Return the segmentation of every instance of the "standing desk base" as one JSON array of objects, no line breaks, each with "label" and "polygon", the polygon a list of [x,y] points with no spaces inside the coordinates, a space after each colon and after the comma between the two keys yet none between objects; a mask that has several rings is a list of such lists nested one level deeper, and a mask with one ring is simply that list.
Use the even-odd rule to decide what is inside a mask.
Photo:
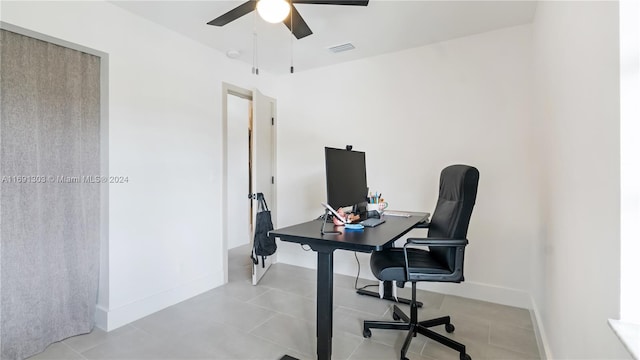
[{"label": "standing desk base", "polygon": [[317,253],[317,322],[316,326],[317,346],[317,360],[330,360],[332,352],[333,307],[333,249],[321,247],[317,247],[314,249]]},{"label": "standing desk base", "polygon": [[[398,297],[397,298],[393,296],[393,283],[389,281],[384,281],[383,295],[381,298],[379,292],[368,291],[370,290],[358,289],[357,292],[358,294],[363,295],[370,296],[399,303],[410,305],[412,301],[409,299]],[[423,302],[416,301],[416,305],[419,307],[423,306]]]}]

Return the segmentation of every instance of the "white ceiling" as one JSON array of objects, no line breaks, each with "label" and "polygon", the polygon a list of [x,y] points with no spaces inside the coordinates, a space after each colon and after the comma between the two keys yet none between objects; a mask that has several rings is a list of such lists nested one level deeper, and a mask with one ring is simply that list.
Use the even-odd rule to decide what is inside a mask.
[{"label": "white ceiling", "polygon": [[[536,1],[430,1],[370,0],[368,7],[301,4],[295,5],[313,32],[310,36],[298,40],[294,38],[284,24],[268,24],[253,12],[222,27],[211,26],[206,23],[246,1],[155,1],[145,0],[141,1],[111,1],[116,5],[222,52],[236,50],[241,53],[237,60],[252,65],[254,28],[257,35],[257,64],[260,70],[275,73],[288,73],[292,60],[296,72],[314,68],[405,49],[511,26],[530,23],[535,16]],[[329,47],[348,42],[355,46],[354,50],[335,54],[329,51]]]}]

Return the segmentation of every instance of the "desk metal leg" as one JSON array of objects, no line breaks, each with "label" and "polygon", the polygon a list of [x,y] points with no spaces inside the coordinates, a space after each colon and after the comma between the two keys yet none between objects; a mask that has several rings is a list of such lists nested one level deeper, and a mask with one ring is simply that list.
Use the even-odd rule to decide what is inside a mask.
[{"label": "desk metal leg", "polygon": [[323,251],[321,250],[317,252],[317,345],[317,356],[318,360],[330,360],[332,352],[333,294],[333,250],[328,249]]}]

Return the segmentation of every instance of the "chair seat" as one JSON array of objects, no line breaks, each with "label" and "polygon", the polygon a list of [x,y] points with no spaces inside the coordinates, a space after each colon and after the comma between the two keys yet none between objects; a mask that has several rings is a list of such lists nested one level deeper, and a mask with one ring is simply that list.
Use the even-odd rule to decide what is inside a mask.
[{"label": "chair seat", "polygon": [[[411,281],[406,278],[405,260],[403,248],[391,248],[372,253],[370,261],[370,264],[373,275],[380,280],[385,281]],[[411,248],[407,248],[407,256],[409,260],[410,268],[411,273],[430,274],[451,274],[452,272],[446,265],[441,263],[426,250]]]}]

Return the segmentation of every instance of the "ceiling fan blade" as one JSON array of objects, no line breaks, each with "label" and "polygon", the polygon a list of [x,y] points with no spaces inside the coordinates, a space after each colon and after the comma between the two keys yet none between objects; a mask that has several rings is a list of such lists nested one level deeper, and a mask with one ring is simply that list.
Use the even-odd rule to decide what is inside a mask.
[{"label": "ceiling fan blade", "polygon": [[[293,33],[296,38],[300,39],[310,35],[313,33],[309,27],[295,7],[296,6],[291,6],[291,11],[289,15],[283,22]],[[292,27],[291,19],[293,19],[293,25]]]},{"label": "ceiling fan blade", "polygon": [[370,0],[292,0],[292,3],[305,4],[310,4],[333,5],[340,5],[361,6],[367,6]]},{"label": "ceiling fan blade", "polygon": [[247,14],[256,9],[256,0],[250,0],[231,10],[230,11],[207,23],[208,25],[221,26],[225,25]]}]

